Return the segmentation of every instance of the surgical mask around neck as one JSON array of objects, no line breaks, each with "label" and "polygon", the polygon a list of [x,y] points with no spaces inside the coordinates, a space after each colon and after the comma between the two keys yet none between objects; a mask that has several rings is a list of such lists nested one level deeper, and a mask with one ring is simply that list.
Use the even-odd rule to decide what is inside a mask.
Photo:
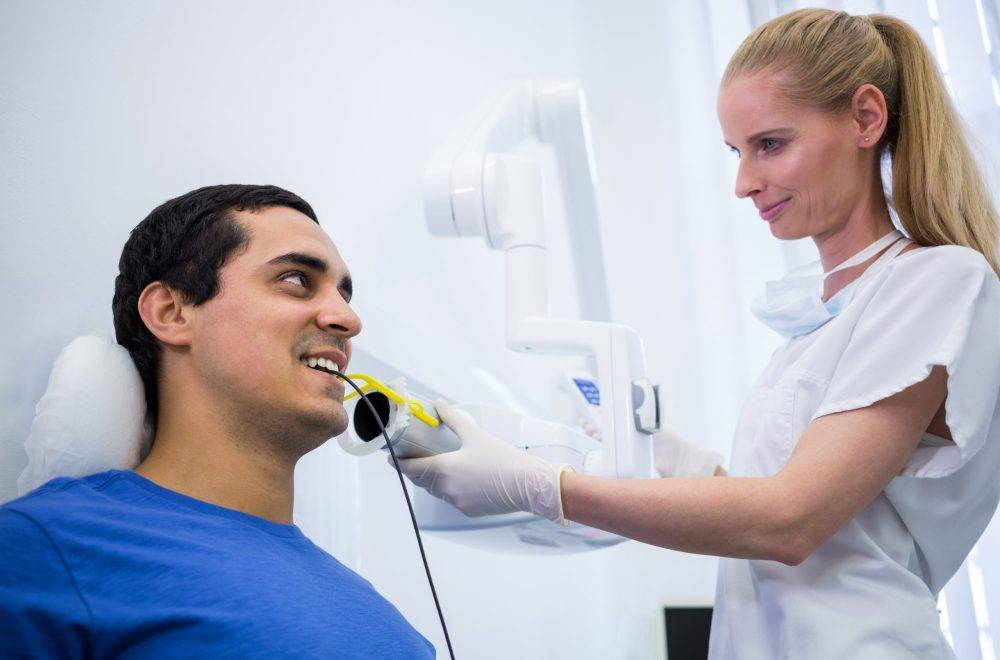
[{"label": "surgical mask around neck", "polygon": [[[899,230],[893,230],[864,249],[829,271],[823,272],[821,264],[818,260],[792,270],[779,280],[767,282],[764,293],[752,302],[751,310],[761,321],[785,337],[794,337],[810,333],[839,314],[852,299],[860,276],[827,301],[821,301],[825,278],[834,273],[863,263],[882,250],[903,238]],[[867,275],[896,255],[910,243],[904,240],[867,269],[863,276]]]}]

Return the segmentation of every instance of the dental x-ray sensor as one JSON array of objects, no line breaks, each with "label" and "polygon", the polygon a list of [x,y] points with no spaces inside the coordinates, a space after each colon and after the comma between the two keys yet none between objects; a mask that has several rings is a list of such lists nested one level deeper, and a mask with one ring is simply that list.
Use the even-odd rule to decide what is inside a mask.
[{"label": "dental x-ray sensor", "polygon": [[367,455],[379,450],[387,451],[390,442],[398,458],[424,457],[460,449],[461,441],[446,425],[440,422],[433,404],[428,397],[422,397],[407,389],[405,378],[398,378],[385,385],[370,375],[353,373],[348,375],[353,381],[363,383],[361,387],[372,406],[363,405],[355,392],[350,392],[344,399],[349,421],[348,431],[337,437],[338,443],[347,453],[358,456]]},{"label": "dental x-ray sensor", "polygon": [[[659,428],[657,391],[646,376],[643,343],[634,328],[611,322],[601,242],[596,191],[596,179],[582,90],[575,81],[522,82],[506,92],[472,131],[458,134],[429,162],[424,179],[425,214],[428,227],[434,236],[483,236],[489,248],[504,251],[506,278],[506,344],[511,350],[552,354],[583,355],[593,357],[600,392],[600,428],[604,444],[599,474],[622,478],[647,478],[652,476],[651,434]],[[556,153],[579,292],[587,292],[581,299],[582,314],[592,321],[549,318],[541,168],[534,160],[513,153],[530,138],[551,146]]]}]

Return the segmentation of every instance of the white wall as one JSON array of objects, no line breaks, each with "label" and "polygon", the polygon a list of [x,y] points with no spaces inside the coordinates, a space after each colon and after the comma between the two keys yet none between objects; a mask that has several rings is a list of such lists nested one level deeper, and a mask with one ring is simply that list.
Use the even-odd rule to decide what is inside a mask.
[{"label": "white wall", "polygon": [[[110,303],[118,256],[130,229],[161,201],[202,185],[227,182],[275,183],[308,199],[351,267],[356,283],[356,307],[366,326],[357,344],[415,373],[456,400],[479,391],[474,369],[485,370],[556,416],[563,414],[549,391],[560,361],[512,354],[502,348],[502,258],[475,241],[432,240],[423,226],[419,184],[425,162],[455,126],[504,83],[524,77],[579,77],[588,93],[601,188],[605,247],[615,320],[635,326],[645,337],[650,374],[663,385],[668,423],[690,438],[727,452],[742,396],[777,340],[755,324],[745,309],[759,282],[784,271],[784,254],[746,204],[730,204],[734,169],[715,121],[715,81],[725,59],[749,28],[744,2],[630,2],[415,2],[3,3],[0,9],[0,207],[3,219],[0,361],[7,375],[0,383],[0,485],[11,484],[25,462],[20,446],[58,349],[80,332],[110,325]],[[428,536],[426,549],[460,657],[643,658],[660,654],[661,605],[711,602],[716,561],[631,543],[583,555],[536,558],[473,550]],[[445,654],[398,485],[379,457],[360,464],[328,445],[302,463],[297,516],[307,533],[373,582]],[[555,312],[575,315],[559,200],[552,200],[552,299]]]}]

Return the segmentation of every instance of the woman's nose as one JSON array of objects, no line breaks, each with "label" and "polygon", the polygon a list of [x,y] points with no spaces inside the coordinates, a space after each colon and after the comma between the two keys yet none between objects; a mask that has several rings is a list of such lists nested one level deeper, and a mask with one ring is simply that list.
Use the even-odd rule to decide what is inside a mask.
[{"label": "woman's nose", "polygon": [[741,199],[752,195],[762,189],[762,184],[760,180],[759,174],[754,166],[749,159],[741,159],[737,174],[735,190],[736,196]]}]

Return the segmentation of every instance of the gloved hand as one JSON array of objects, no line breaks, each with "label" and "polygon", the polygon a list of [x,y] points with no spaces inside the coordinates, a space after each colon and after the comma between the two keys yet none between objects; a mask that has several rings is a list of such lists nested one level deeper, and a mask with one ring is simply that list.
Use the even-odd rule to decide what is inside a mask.
[{"label": "gloved hand", "polygon": [[400,469],[415,484],[456,507],[471,517],[526,511],[564,525],[568,524],[563,517],[560,487],[560,474],[572,467],[552,463],[518,450],[481,429],[469,414],[452,408],[445,401],[437,401],[435,407],[440,418],[462,440],[462,447],[454,451],[427,457],[399,459]]},{"label": "gloved hand", "polygon": [[[654,468],[660,477],[689,477],[714,476],[717,467],[721,467],[724,459],[722,455],[686,441],[673,431],[664,429],[652,434]],[[580,418],[579,422],[584,432],[589,436],[599,441],[601,440],[601,431],[599,427],[588,420]]]},{"label": "gloved hand", "polygon": [[652,435],[654,468],[661,477],[713,477],[717,468],[723,465],[723,456],[699,446],[685,441],[676,433],[665,428]]}]

